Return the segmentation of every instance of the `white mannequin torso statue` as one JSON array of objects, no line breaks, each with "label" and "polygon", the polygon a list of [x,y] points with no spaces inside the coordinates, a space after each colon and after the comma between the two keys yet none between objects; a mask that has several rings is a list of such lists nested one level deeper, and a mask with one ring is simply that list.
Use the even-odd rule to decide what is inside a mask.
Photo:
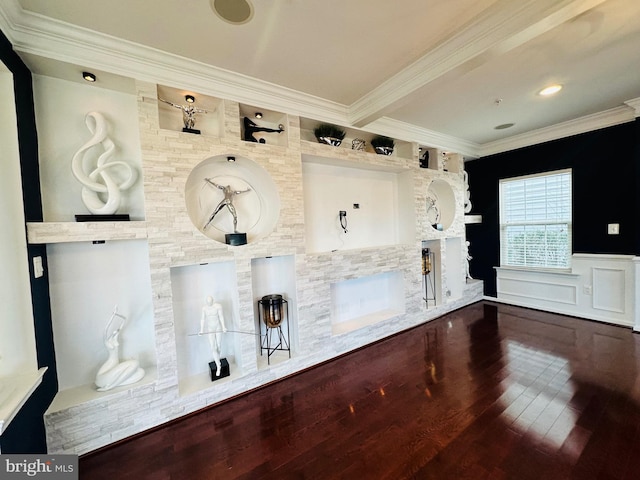
[{"label": "white mannequin torso statue", "polygon": [[199,335],[207,334],[207,336],[217,369],[216,376],[220,376],[221,370],[220,354],[222,343],[222,334],[227,331],[224,321],[224,316],[222,306],[214,301],[213,297],[207,296],[205,300],[205,304],[202,309]]}]

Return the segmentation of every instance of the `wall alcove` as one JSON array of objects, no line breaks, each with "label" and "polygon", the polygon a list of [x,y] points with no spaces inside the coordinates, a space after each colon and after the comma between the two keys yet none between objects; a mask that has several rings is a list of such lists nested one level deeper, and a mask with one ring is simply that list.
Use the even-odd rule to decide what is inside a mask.
[{"label": "wall alcove", "polygon": [[[220,243],[225,243],[225,234],[237,232],[247,233],[247,243],[255,242],[269,235],[276,226],[280,211],[280,201],[276,185],[264,168],[248,158],[231,154],[212,157],[203,161],[194,168],[187,179],[185,187],[185,196],[186,206],[191,222],[204,235]],[[234,192],[231,201],[238,222],[234,227],[234,216],[230,208],[223,206],[217,214],[213,215],[226,196],[221,187],[230,187]]]},{"label": "wall alcove", "polygon": [[447,230],[452,224],[455,218],[456,210],[456,205],[454,192],[449,183],[444,180],[438,179],[434,179],[429,186],[427,190],[427,220],[430,225],[438,230]]}]

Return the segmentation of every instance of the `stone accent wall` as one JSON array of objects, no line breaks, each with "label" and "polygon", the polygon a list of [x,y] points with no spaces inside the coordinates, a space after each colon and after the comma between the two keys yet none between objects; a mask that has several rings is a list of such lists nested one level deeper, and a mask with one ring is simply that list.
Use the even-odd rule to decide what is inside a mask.
[{"label": "stone accent wall", "polygon": [[[145,203],[145,227],[148,244],[157,355],[157,373],[153,381],[84,402],[46,415],[48,446],[51,453],[84,453],[224,400],[437,317],[445,313],[482,298],[482,282],[465,283],[463,297],[427,309],[423,300],[420,266],[421,241],[460,237],[462,246],[465,238],[463,213],[464,189],[462,175],[418,168],[417,146],[411,158],[389,157],[337,148],[301,140],[299,117],[289,115],[286,128],[288,147],[245,142],[240,139],[239,105],[231,101],[222,101],[223,133],[221,137],[165,130],[159,128],[156,84],[137,82]],[[294,256],[297,305],[294,348],[291,359],[259,368],[255,337],[247,335],[238,340],[235,349],[235,366],[242,374],[194,392],[180,395],[171,282],[171,267],[218,262],[234,262],[238,289],[238,330],[256,331],[250,260],[270,256]],[[305,248],[302,163],[305,156],[331,157],[365,167],[375,167],[411,173],[414,185],[416,236],[413,244],[334,252],[307,254]],[[266,170],[277,186],[281,204],[280,216],[274,231],[264,239],[241,247],[230,247],[207,238],[190,223],[184,200],[185,182],[192,169],[205,159],[221,155],[236,155],[251,159]],[[405,313],[373,325],[340,335],[332,335],[330,303],[332,283],[388,272],[400,272],[404,281]],[[441,178],[450,183],[454,191],[459,213],[448,232],[438,232],[426,223],[426,191],[433,178]],[[439,281],[446,282],[451,273],[441,270]],[[456,274],[464,283],[464,271]]]}]

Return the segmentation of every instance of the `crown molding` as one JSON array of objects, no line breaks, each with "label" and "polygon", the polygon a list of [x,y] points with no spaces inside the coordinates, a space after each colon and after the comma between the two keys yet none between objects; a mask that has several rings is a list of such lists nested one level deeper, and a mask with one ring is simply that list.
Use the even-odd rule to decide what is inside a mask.
[{"label": "crown molding", "polygon": [[422,145],[459,153],[466,157],[479,157],[480,145],[476,143],[441,133],[419,127],[415,125],[396,120],[388,117],[383,117],[365,126],[366,130],[372,133],[383,135],[398,139],[417,143]]},{"label": "crown molding", "polygon": [[[624,123],[640,116],[640,98],[628,100],[623,106],[482,145],[379,115],[386,106],[397,103],[400,98],[410,98],[411,93],[432,79],[471,59],[477,60],[479,52],[488,45],[495,47],[510,42],[518,42],[531,33],[521,29],[510,36],[497,36],[480,20],[350,106],[337,103],[264,81],[63,22],[21,9],[17,0],[3,0],[0,5],[0,28],[18,53],[32,54],[71,64],[178,88],[190,89],[204,94],[341,125],[353,125],[359,119],[374,119],[364,130],[446,150],[456,151],[467,157],[481,157]],[[548,13],[543,21],[550,25],[569,15],[575,15],[602,2],[604,0],[564,0],[559,8],[551,6],[557,0],[530,0],[525,6],[509,8],[494,30],[505,30],[505,24],[515,19],[522,22],[532,9],[539,14]],[[500,4],[512,5],[511,0],[501,0]],[[530,29],[539,28],[529,21]]]},{"label": "crown molding", "polygon": [[638,97],[624,102],[625,104],[634,109],[635,113],[635,117],[640,117],[640,97]]},{"label": "crown molding", "polygon": [[482,144],[479,151],[481,157],[487,156],[529,146],[576,135],[629,122],[634,120],[633,110],[628,106],[620,106],[615,108],[571,120],[496,141]]},{"label": "crown molding", "polygon": [[0,25],[13,45],[15,52],[35,55],[72,64],[173,87],[191,89],[200,93],[244,103],[261,105],[262,107],[310,117],[323,121],[343,124],[347,123],[347,106],[271,83],[131,42],[27,11],[21,9],[16,0],[8,0],[0,8]]},{"label": "crown molding", "polygon": [[361,127],[375,120],[410,102],[413,94],[435,80],[449,74],[461,75],[496,56],[513,49],[588,10],[604,2],[605,0],[532,0],[515,2],[511,0],[500,0],[491,7],[484,11],[477,21],[465,27],[446,41],[432,49],[425,55],[359,99],[349,106],[349,122],[357,127]]}]

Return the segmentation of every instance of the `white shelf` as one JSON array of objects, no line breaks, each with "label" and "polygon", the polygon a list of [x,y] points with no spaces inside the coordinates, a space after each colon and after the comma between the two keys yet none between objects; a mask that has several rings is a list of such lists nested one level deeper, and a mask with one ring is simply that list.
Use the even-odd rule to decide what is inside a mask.
[{"label": "white shelf", "polygon": [[44,244],[112,240],[131,240],[147,238],[147,221],[129,221],[121,222],[27,222],[27,235],[29,244]]},{"label": "white shelf", "polygon": [[202,372],[179,380],[179,392],[181,396],[193,395],[205,390],[211,389],[242,377],[243,375],[235,363],[231,361],[229,363],[230,375],[214,381],[211,380],[210,373],[207,371]]},{"label": "white shelf", "polygon": [[157,369],[154,365],[153,367],[144,367],[145,371],[145,376],[142,380],[135,384],[117,387],[107,391],[97,391],[95,385],[84,385],[59,391],[56,395],[53,401],[47,410],[47,415],[55,412],[65,410],[72,407],[108,397],[119,393],[126,392],[154,383],[157,379]]},{"label": "white shelf", "polygon": [[0,435],[2,435],[13,419],[31,395],[41,383],[47,367],[43,367],[36,372],[29,374],[11,376],[11,377],[0,378]]},{"label": "white shelf", "polygon": [[335,324],[332,325],[332,336],[348,333],[392,318],[403,314],[404,312],[392,309],[386,309],[370,314],[355,318],[346,322]]}]

